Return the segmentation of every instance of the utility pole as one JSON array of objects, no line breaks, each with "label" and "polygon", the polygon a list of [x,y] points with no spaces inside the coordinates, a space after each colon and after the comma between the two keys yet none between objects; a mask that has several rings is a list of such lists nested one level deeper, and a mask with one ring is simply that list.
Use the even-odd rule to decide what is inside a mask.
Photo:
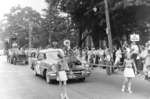
[{"label": "utility pole", "polygon": [[112,52],[112,37],[111,32],[110,19],[109,15],[108,2],[107,0],[104,0],[105,6],[105,10],[106,22],[107,26],[106,31],[108,37],[109,47],[110,50],[112,55],[113,50]]},{"label": "utility pole", "polygon": [[[109,47],[110,53],[109,53],[112,59],[113,48],[112,50],[112,37],[111,32],[110,21],[109,12],[108,5],[108,1],[106,0],[104,0],[105,6],[105,10],[106,22],[107,26],[106,31],[108,37]],[[107,67],[106,70],[108,75],[109,75],[113,72],[113,68],[111,67]],[[112,63],[111,65],[113,66]]]},{"label": "utility pole", "polygon": [[32,23],[29,22],[29,49],[33,48],[32,47]]},{"label": "utility pole", "polygon": [[32,31],[33,27],[32,29],[32,24],[33,23],[29,22],[29,33],[28,31],[29,35],[28,33],[29,37],[29,56],[28,61],[29,65],[31,65],[30,54],[31,54],[32,42]]}]

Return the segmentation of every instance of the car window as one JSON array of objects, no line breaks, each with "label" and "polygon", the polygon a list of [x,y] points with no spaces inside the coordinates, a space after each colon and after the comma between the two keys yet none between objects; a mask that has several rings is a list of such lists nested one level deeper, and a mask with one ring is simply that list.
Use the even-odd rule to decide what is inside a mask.
[{"label": "car window", "polygon": [[32,54],[31,52],[31,57],[34,58],[36,57],[36,53],[34,51]]},{"label": "car window", "polygon": [[39,53],[38,58],[39,59],[41,60],[46,59],[46,54],[44,53]]}]

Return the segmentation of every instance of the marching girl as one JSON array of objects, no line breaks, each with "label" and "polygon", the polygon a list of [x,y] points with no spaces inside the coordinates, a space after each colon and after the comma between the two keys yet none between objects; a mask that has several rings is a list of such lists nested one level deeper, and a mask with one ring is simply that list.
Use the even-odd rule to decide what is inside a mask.
[{"label": "marching girl", "polygon": [[122,86],[122,92],[126,91],[125,90],[126,88],[128,92],[131,93],[132,93],[131,87],[132,83],[131,81],[133,80],[131,79],[135,77],[136,70],[137,71],[134,60],[130,58],[132,57],[130,56],[132,55],[128,54],[127,53],[126,58],[124,61],[125,68],[124,71],[124,75],[125,79]]},{"label": "marching girl", "polygon": [[68,78],[67,77],[66,71],[69,70],[68,63],[67,64],[67,59],[66,59],[63,51],[59,51],[58,55],[59,61],[57,65],[57,81],[59,81],[60,92],[61,90],[60,95],[61,99],[69,99],[67,94],[67,90],[66,87]]}]

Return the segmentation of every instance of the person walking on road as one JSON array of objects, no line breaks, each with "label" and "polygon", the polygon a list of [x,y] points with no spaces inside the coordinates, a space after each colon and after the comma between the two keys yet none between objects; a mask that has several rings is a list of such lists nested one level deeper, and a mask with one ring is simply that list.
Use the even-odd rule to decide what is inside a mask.
[{"label": "person walking on road", "polygon": [[57,81],[59,81],[60,92],[61,90],[60,95],[61,99],[69,99],[67,93],[66,84],[67,86],[67,80],[68,80],[66,72],[69,68],[67,62],[67,60],[66,59],[63,51],[59,51],[58,56],[60,60],[59,61],[57,67]]},{"label": "person walking on road", "polygon": [[147,50],[147,54],[145,58],[144,65],[144,69],[143,70],[145,74],[145,79],[149,79],[150,77],[150,44],[149,47]]},{"label": "person walking on road", "polygon": [[130,58],[132,57],[131,56],[129,53],[126,57],[126,58],[124,62],[125,67],[124,71],[124,75],[125,79],[122,86],[122,93],[123,91],[124,93],[127,86],[127,91],[130,93],[132,93],[131,86],[132,83],[131,82],[132,78],[135,77],[135,74],[137,70],[135,64],[134,60]]}]

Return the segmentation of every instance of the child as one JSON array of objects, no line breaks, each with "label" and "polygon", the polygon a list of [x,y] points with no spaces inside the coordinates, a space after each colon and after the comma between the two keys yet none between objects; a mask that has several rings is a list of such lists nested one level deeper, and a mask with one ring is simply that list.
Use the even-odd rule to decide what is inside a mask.
[{"label": "child", "polygon": [[[133,59],[131,59],[131,55],[128,54],[127,57],[124,62],[125,67],[124,71],[124,75],[125,79],[123,83],[122,90],[122,92],[124,92],[127,86],[127,89],[130,94],[131,92],[132,94],[131,87],[131,81],[134,76],[135,78],[135,74],[137,70],[136,71],[136,67]],[[134,71],[135,71],[135,72],[134,73]]]}]

